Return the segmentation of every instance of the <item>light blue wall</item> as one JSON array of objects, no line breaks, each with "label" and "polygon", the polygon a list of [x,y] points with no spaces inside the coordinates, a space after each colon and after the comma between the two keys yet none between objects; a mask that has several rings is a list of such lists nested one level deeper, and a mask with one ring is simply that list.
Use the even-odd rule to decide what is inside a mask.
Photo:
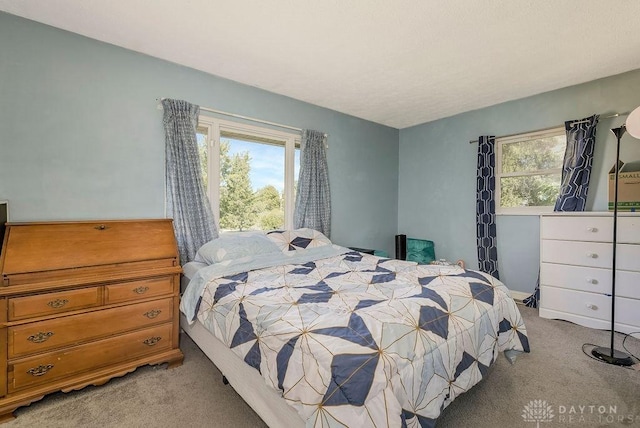
[{"label": "light blue wall", "polygon": [[[293,126],[323,130],[330,134],[329,164],[333,206],[333,240],[340,244],[384,249],[393,255],[393,236],[396,232],[435,240],[437,257],[466,260],[470,267],[476,267],[475,232],[475,180],[476,146],[468,143],[482,134],[505,135],[550,127],[595,113],[626,112],[640,104],[640,70],[467,113],[399,131],[83,37],[0,12],[0,199],[10,199],[12,221],[163,217],[164,213],[164,138],[161,122],[162,112],[156,108],[156,97],[182,98],[194,103]],[[531,291],[535,283],[539,256],[538,217],[500,216],[498,222],[501,277],[513,290]],[[588,209],[606,210],[606,171],[613,163],[615,141],[607,129],[622,123],[622,118],[600,120]],[[623,140],[622,159],[640,159],[640,147],[627,135]]]},{"label": "light blue wall", "polygon": [[[436,256],[453,260],[464,259],[470,268],[477,268],[475,216],[476,160],[477,145],[468,143],[481,135],[507,135],[558,126],[565,121],[602,113],[627,112],[640,105],[640,70],[631,72],[567,88],[470,112],[401,130],[399,153],[399,211],[398,233],[435,240]],[[497,220],[499,267],[502,280],[513,290],[530,292],[534,289],[538,273],[539,255],[539,218],[535,216],[499,216]],[[607,172],[614,163],[616,141],[609,128],[623,124],[624,118],[601,119],[598,128],[591,184],[587,210],[602,211],[607,210]],[[621,160],[640,160],[640,143],[627,135],[622,140]]]},{"label": "light blue wall", "polygon": [[234,82],[0,12],[0,199],[10,200],[11,221],[162,217],[164,213],[164,139],[161,110],[157,109],[156,97],[181,98],[196,104],[297,127],[321,130],[330,134],[328,158],[333,207],[333,240],[339,244],[392,250],[397,221],[398,157],[398,130],[359,119]]}]

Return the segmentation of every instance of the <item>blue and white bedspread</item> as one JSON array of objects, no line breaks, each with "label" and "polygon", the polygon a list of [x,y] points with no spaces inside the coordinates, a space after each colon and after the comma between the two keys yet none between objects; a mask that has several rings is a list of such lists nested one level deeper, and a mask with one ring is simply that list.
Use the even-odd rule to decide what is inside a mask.
[{"label": "blue and white bedspread", "polygon": [[199,271],[184,294],[181,309],[192,322],[196,318],[241,358],[260,372],[267,384],[281,391],[284,398],[312,427],[432,427],[443,409],[457,397],[479,382],[502,351],[529,352],[529,346],[523,320],[505,285],[487,274],[454,267],[424,265],[361,254],[331,244],[296,255],[271,254],[267,257],[246,257],[237,262],[224,265],[214,264]]}]

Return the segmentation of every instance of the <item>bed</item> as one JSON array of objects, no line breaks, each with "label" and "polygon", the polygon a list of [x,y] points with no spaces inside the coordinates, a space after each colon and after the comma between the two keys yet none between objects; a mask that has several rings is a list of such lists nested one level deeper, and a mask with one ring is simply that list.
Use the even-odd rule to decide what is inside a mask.
[{"label": "bed", "polygon": [[234,388],[269,426],[432,427],[445,407],[482,379],[502,351],[512,362],[517,354],[530,351],[523,320],[505,285],[489,275],[455,266],[435,266],[377,257],[334,245],[321,233],[308,229],[225,235],[204,245],[194,261],[183,268],[188,281],[181,300],[182,324],[184,330],[224,374]]}]

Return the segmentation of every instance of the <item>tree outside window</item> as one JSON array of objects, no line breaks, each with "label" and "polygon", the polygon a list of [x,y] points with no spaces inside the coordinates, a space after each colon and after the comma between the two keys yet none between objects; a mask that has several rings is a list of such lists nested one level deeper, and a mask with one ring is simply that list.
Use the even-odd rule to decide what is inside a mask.
[{"label": "tree outside window", "polygon": [[[273,138],[273,132],[260,133],[255,127],[229,125],[225,128],[209,118],[200,119],[205,123],[198,128],[198,143],[202,175],[207,193],[212,201],[212,207],[218,219],[220,231],[272,230],[285,228],[292,219],[296,179],[299,169],[299,149],[295,143],[295,135],[276,133],[276,137],[283,135],[283,139]],[[218,162],[211,163],[212,156],[217,156]],[[219,144],[213,144],[217,136]],[[251,132],[241,133],[238,129]]]},{"label": "tree outside window", "polygon": [[498,162],[496,173],[497,195],[496,199],[499,203],[497,209],[497,213],[509,213],[551,210],[559,194],[563,160],[566,147],[566,137],[563,129],[559,128],[541,135],[536,133],[522,135],[496,141],[498,148]]}]

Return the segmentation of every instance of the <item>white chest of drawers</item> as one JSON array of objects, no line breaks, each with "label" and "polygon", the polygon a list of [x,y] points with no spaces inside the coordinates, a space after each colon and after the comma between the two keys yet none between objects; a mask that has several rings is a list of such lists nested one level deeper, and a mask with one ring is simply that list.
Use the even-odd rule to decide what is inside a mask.
[{"label": "white chest of drawers", "polygon": [[[611,329],[612,256],[613,216],[609,212],[582,212],[578,213],[556,213],[541,215],[540,311],[540,317],[566,320],[592,328]],[[615,314],[616,330],[627,333],[640,331],[640,216],[636,213],[619,213],[617,229],[616,309]]]}]

